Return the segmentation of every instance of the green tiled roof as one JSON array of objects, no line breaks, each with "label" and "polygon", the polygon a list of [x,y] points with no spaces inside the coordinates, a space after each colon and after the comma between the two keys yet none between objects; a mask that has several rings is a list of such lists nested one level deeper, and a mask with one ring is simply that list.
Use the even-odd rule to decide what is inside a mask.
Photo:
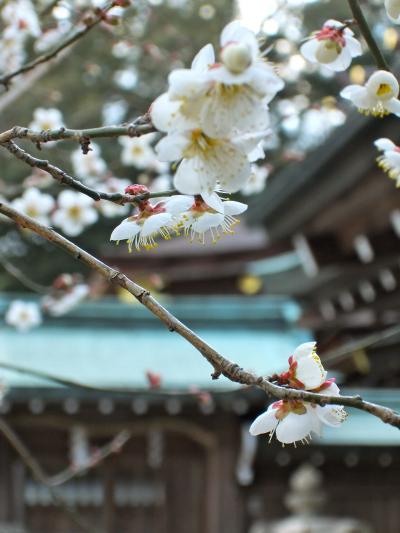
[{"label": "green tiled roof", "polygon": [[[47,320],[41,327],[23,334],[3,325],[0,335],[0,360],[46,372],[92,385],[106,387],[147,388],[146,370],[161,373],[164,387],[184,389],[191,385],[214,390],[229,390],[238,386],[223,378],[213,382],[210,378],[211,368],[192,346],[175,333],[171,333],[142,306],[123,304],[114,300],[108,300],[84,304],[63,318]],[[267,374],[284,369],[288,357],[299,343],[310,339],[309,333],[296,327],[293,321],[298,317],[298,307],[286,299],[213,297],[209,298],[182,298],[164,302],[171,311],[190,325],[204,339],[223,354],[245,368],[261,374]],[[41,380],[12,372],[0,370],[0,375],[5,373],[7,382],[15,386],[46,386],[50,384]],[[4,298],[0,303],[0,317],[4,312],[8,303]]]}]

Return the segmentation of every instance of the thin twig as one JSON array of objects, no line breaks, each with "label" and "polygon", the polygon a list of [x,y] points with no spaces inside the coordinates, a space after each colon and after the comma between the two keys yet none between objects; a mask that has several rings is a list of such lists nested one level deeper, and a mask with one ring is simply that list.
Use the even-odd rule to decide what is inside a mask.
[{"label": "thin twig", "polygon": [[48,478],[39,463],[4,418],[0,418],[0,430],[14,449],[19,455],[24,463],[30,470],[37,481],[47,486],[53,502],[69,515],[75,524],[87,533],[99,533],[99,530],[87,522],[77,511],[74,507],[64,501],[64,500],[54,488],[54,487],[47,485]]},{"label": "thin twig", "polygon": [[62,185],[68,186],[75,190],[84,194],[96,201],[105,200],[121,205],[128,203],[140,203],[141,200],[166,196],[172,196],[178,194],[177,190],[172,190],[153,193],[145,193],[137,195],[124,194],[120,193],[111,193],[101,192],[87,186],[78,180],[67,174],[66,172],[52,164],[47,160],[40,159],[33,156],[17,145],[12,141],[8,141],[0,144],[18,159],[24,162],[33,168],[38,168],[46,172]]},{"label": "thin twig", "polygon": [[78,260],[99,273],[109,281],[127,290],[143,305],[148,309],[162,322],[166,325],[171,332],[176,332],[198,350],[214,369],[213,377],[217,378],[221,374],[234,382],[252,386],[258,386],[268,394],[281,399],[297,399],[322,405],[331,404],[342,405],[356,408],[371,413],[387,423],[400,428],[400,414],[388,408],[365,401],[359,396],[330,396],[294,389],[289,389],[275,384],[262,377],[258,377],[225,358],[167,310],[146,290],[123,274],[107,265],[53,230],[40,224],[33,219],[22,214],[6,204],[0,202],[0,212],[22,227],[30,229],[50,242],[58,246]]},{"label": "thin twig", "polygon": [[18,268],[3,257],[0,257],[0,263],[5,270],[16,279],[22,283],[25,287],[33,291],[40,294],[47,294],[50,290],[49,288],[34,281],[29,278]]},{"label": "thin twig", "polygon": [[0,78],[0,84],[3,84],[7,88],[12,79],[19,75],[32,70],[39,65],[47,62],[58,55],[62,50],[68,47],[83,37],[93,28],[101,22],[104,18],[104,14],[108,12],[115,5],[114,0],[105,5],[105,7],[99,10],[97,14],[93,14],[93,19],[86,21],[85,26],[82,28],[77,30],[65,40],[52,50],[39,56],[23,65],[19,68],[1,77]]},{"label": "thin twig", "polygon": [[375,39],[372,34],[371,30],[359,4],[359,0],[348,0],[353,16],[356,21],[361,32],[367,44],[369,49],[375,60],[376,64],[378,68],[390,72],[390,68],[387,63]]}]

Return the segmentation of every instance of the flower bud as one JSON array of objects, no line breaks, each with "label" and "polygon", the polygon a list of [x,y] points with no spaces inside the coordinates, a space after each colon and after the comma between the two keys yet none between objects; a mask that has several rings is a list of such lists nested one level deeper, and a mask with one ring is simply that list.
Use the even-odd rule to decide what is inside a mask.
[{"label": "flower bud", "polygon": [[329,39],[321,40],[316,51],[315,56],[318,62],[322,64],[327,64],[331,63],[336,60],[341,52],[342,48],[339,43],[336,42]]},{"label": "flower bud", "polygon": [[235,42],[227,45],[221,52],[221,58],[223,63],[229,71],[237,74],[241,73],[250,65],[252,60],[251,53],[250,49],[244,44]]}]

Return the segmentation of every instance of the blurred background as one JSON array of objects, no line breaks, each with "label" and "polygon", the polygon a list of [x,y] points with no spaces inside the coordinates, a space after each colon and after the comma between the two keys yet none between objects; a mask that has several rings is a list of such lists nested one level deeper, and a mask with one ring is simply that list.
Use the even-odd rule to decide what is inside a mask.
[{"label": "blurred background", "polygon": [[[400,410],[399,305],[400,261],[400,197],[395,184],[376,166],[374,140],[383,136],[398,142],[397,118],[374,119],[360,115],[337,96],[348,83],[363,83],[375,69],[367,50],[346,72],[335,73],[306,62],[298,50],[304,39],[328,19],[346,20],[352,17],[346,1],[220,0],[208,3],[197,0],[139,0],[115,15],[119,23],[102,23],[54,60],[19,78],[0,94],[0,131],[17,124],[42,129],[63,124],[74,129],[128,122],[145,113],[152,101],[166,89],[169,71],[186,66],[206,42],[217,44],[223,25],[237,17],[260,36],[260,44],[286,85],[271,104],[271,134],[265,142],[266,159],[257,165],[250,182],[235,198],[250,205],[233,235],[226,236],[215,246],[174,238],[150,252],[132,252],[108,242],[112,230],[130,210],[103,202],[88,206],[91,222],[57,225],[61,233],[150,290],[163,304],[229,359],[264,376],[285,370],[288,358],[299,343],[316,338],[323,363],[345,393],[360,393],[366,399]],[[83,530],[71,516],[71,509],[101,533],[219,533],[398,532],[400,528],[399,488],[400,468],[398,430],[363,412],[354,410],[340,429],[330,429],[308,446],[284,447],[266,437],[252,438],[248,432],[249,423],[268,406],[262,391],[239,387],[222,377],[212,382],[210,367],[186,341],[167,330],[125,291],[113,287],[43,239],[0,219],[0,341],[1,415],[49,475],[68,469],[80,473],[54,489],[40,483],[5,437],[0,439],[0,533],[74,533]],[[89,185],[120,193],[129,183],[142,183],[155,192],[172,188],[172,169],[154,158],[155,136],[146,141],[109,139],[92,142],[93,151],[83,157],[78,144],[67,141],[39,147],[20,141],[35,157],[47,159]],[[99,3],[86,0],[26,2],[0,1],[3,36],[0,66],[5,73],[63,40]],[[33,171],[1,151],[0,196],[27,213],[51,223],[51,212],[62,210],[61,187],[40,171]],[[398,68],[398,31],[388,20],[381,0],[361,3],[375,35],[395,73]],[[29,332],[7,314],[15,300],[36,304],[41,310]],[[102,449],[122,430],[132,435],[124,447],[118,442],[102,461]],[[14,22],[6,10],[11,6],[25,37],[9,39],[7,30]],[[63,386],[45,378],[45,373],[87,386]],[[59,295],[72,295],[73,304],[60,302]]]}]

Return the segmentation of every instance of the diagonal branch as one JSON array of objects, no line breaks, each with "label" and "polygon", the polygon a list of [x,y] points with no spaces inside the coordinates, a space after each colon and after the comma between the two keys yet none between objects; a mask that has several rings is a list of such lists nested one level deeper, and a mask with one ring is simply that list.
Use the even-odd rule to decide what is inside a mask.
[{"label": "diagonal branch", "polygon": [[105,15],[110,9],[116,5],[114,1],[111,1],[96,13],[90,20],[86,21],[84,27],[75,31],[75,32],[53,49],[46,53],[41,55],[17,69],[0,77],[0,84],[1,84],[8,88],[11,80],[19,75],[32,70],[39,65],[47,62],[58,55],[63,50],[76,42],[87,34],[90,30],[96,26],[103,20]]},{"label": "diagonal branch", "polygon": [[366,42],[371,53],[375,60],[376,64],[378,68],[390,72],[390,69],[372,33],[367,21],[359,4],[359,0],[348,0],[350,8],[352,12],[354,18]]},{"label": "diagonal branch", "polygon": [[366,411],[376,416],[386,423],[400,428],[400,414],[388,408],[365,401],[359,396],[331,396],[294,389],[289,389],[275,384],[263,377],[258,377],[243,369],[220,354],[160,304],[149,292],[120,272],[110,267],[53,230],[20,213],[4,203],[0,202],[0,213],[8,217],[23,228],[28,228],[65,251],[90,268],[98,272],[111,282],[127,290],[143,305],[148,309],[162,322],[166,325],[171,332],[176,332],[198,350],[214,369],[213,377],[217,378],[221,374],[234,382],[251,386],[258,386],[268,394],[281,399],[297,399],[321,405],[331,404],[342,405]]},{"label": "diagonal branch", "polygon": [[139,203],[145,199],[167,196],[178,194],[176,190],[172,190],[154,193],[145,193],[137,195],[133,195],[118,193],[112,193],[100,192],[83,184],[83,183],[69,175],[66,172],[52,164],[47,160],[40,159],[33,156],[17,145],[12,140],[1,144],[5,148],[18,159],[24,162],[33,168],[38,168],[46,172],[62,185],[68,186],[75,190],[84,194],[96,201],[103,200],[107,200],[120,205],[127,203]]}]

